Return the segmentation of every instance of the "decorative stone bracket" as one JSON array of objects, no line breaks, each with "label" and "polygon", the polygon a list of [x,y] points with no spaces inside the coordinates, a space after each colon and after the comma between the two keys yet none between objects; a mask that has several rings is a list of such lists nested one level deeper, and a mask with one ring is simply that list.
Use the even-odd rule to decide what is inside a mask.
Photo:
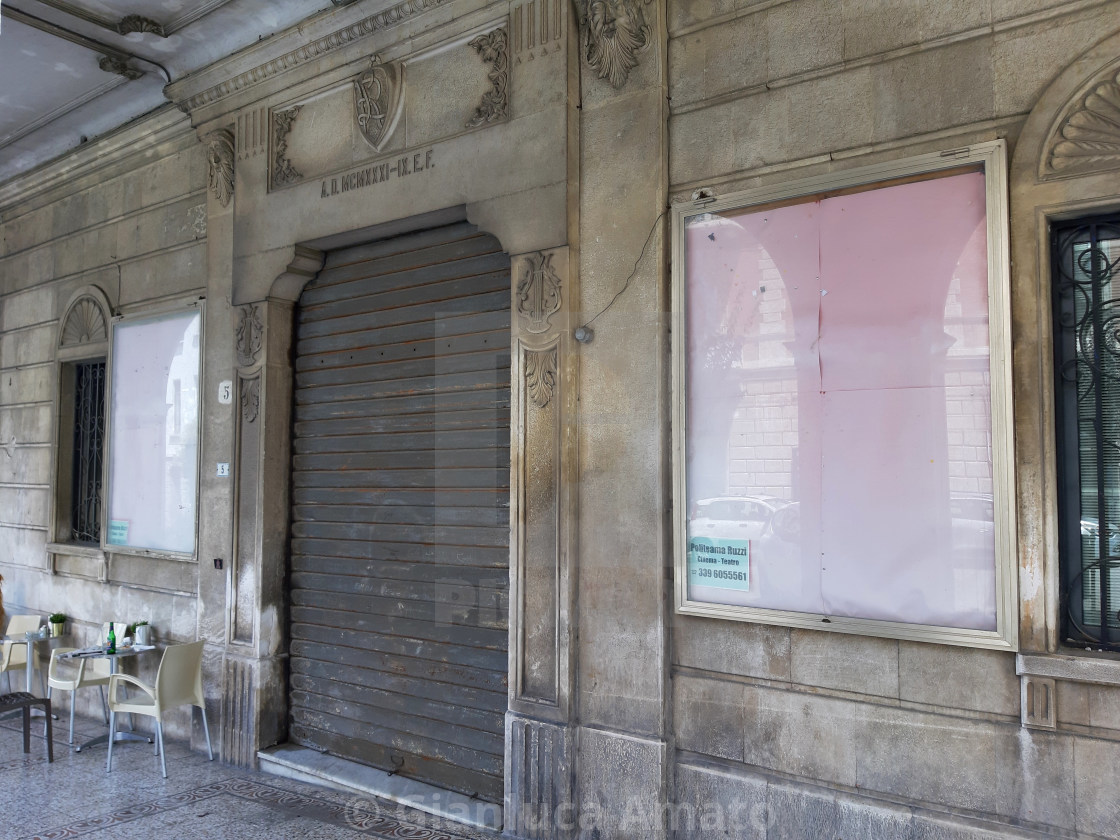
[{"label": "decorative stone bracket", "polygon": [[1057,728],[1058,720],[1057,716],[1056,689],[1058,681],[1114,686],[1120,686],[1120,662],[1091,656],[1077,656],[1061,654],[1041,654],[1021,653],[1016,656],[1016,672],[1021,678],[1021,724],[1026,727],[1052,730]]},{"label": "decorative stone bracket", "polygon": [[615,88],[623,87],[631,70],[638,65],[638,53],[651,45],[652,29],[645,16],[644,7],[650,0],[577,0],[581,38],[581,53],[600,79],[605,79]]},{"label": "decorative stone bracket", "polygon": [[208,134],[203,138],[207,145],[208,173],[210,192],[223,208],[229,205],[234,189],[234,136],[228,129],[219,129]]}]

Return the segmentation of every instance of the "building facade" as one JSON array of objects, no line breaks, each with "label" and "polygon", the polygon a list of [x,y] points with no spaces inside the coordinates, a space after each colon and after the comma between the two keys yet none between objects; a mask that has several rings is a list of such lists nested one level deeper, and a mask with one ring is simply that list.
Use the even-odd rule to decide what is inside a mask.
[{"label": "building facade", "polygon": [[[0,555],[7,612],[67,612],[74,635],[91,641],[103,620],[150,620],[160,641],[206,640],[206,690],[223,761],[253,767],[279,743],[340,756],[497,805],[510,837],[1120,837],[1120,660],[1106,638],[1072,643],[1060,552],[1070,491],[1062,451],[1052,232],[1066,222],[1120,211],[1120,3],[1110,0],[994,0],[984,3],[782,0],[719,2],[408,0],[337,7],[168,86],[168,106],[0,186]],[[958,499],[1003,499],[1004,554],[1000,639],[925,637],[902,629],[818,630],[783,617],[739,619],[679,611],[681,494],[675,425],[686,399],[675,371],[677,219],[716,201],[931,156],[948,157],[988,143],[1007,176],[986,207],[1009,244],[1004,272],[991,274],[1008,328],[1006,391],[952,408],[956,428],[991,433],[991,414],[1006,413],[1004,462],[984,438],[955,437],[948,470]],[[782,396],[799,386],[772,372],[725,380],[745,397],[722,451],[728,479],[712,496],[794,498],[799,477]],[[197,332],[128,352],[128,329],[194,314]],[[163,462],[148,469],[139,407],[154,400]],[[183,544],[136,537],[145,518],[192,524]],[[138,382],[149,351],[168,376],[129,398],[114,383]],[[83,498],[100,500],[96,538],[76,533]],[[97,406],[100,376],[109,415],[92,421],[79,410]],[[1082,502],[1081,527],[1107,532],[1103,507],[1091,521]],[[184,712],[168,731],[201,740]],[[775,285],[762,301],[775,314],[786,306]]]}]

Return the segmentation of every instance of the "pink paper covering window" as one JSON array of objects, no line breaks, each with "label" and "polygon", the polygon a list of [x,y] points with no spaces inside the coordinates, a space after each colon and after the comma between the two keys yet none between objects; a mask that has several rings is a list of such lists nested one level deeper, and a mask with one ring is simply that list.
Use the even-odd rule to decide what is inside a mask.
[{"label": "pink paper covering window", "polygon": [[706,537],[709,544],[749,542],[749,586],[688,585],[688,597],[695,601],[979,630],[996,628],[996,577],[989,366],[987,227],[984,172],[966,172],[767,209],[690,216],[685,231],[686,388],[687,392],[685,453],[689,538]]}]

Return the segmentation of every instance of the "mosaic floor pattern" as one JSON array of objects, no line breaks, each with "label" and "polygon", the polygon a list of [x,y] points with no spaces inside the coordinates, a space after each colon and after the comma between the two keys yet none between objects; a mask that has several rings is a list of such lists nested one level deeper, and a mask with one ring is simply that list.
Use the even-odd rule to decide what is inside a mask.
[{"label": "mosaic floor pattern", "polygon": [[[454,823],[375,798],[330,790],[208,761],[205,754],[190,752],[184,744],[167,743],[168,780],[163,779],[151,747],[141,743],[116,746],[112,774],[105,773],[105,746],[73,752],[66,743],[65,720],[55,725],[55,763],[47,763],[40,722],[34,723],[30,755],[23,755],[19,718],[0,721],[0,838],[7,840],[54,840],[58,838],[88,838],[92,840],[185,840],[306,838],[310,840],[373,838],[388,840],[496,840],[499,835]],[[103,723],[83,719],[74,739],[80,742],[104,731]]]}]

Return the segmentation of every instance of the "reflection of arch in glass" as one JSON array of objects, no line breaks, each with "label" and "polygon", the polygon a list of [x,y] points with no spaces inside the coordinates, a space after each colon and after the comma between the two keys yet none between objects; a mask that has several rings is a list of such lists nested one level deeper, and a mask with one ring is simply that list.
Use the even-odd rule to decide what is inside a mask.
[{"label": "reflection of arch in glass", "polygon": [[[816,264],[796,242],[816,212],[812,205],[767,211],[751,211],[733,216],[701,215],[687,228],[687,320],[690,441],[690,494],[694,498],[735,493],[727,465],[738,460],[732,453],[732,420],[746,411],[753,411],[761,394],[787,393],[789,430],[797,430],[797,368],[809,360],[806,352],[816,337]],[[773,447],[791,448],[790,440],[776,441],[772,432],[768,438],[771,472],[779,455]],[[750,455],[753,445],[763,446],[761,438],[756,443],[739,441]]]}]

